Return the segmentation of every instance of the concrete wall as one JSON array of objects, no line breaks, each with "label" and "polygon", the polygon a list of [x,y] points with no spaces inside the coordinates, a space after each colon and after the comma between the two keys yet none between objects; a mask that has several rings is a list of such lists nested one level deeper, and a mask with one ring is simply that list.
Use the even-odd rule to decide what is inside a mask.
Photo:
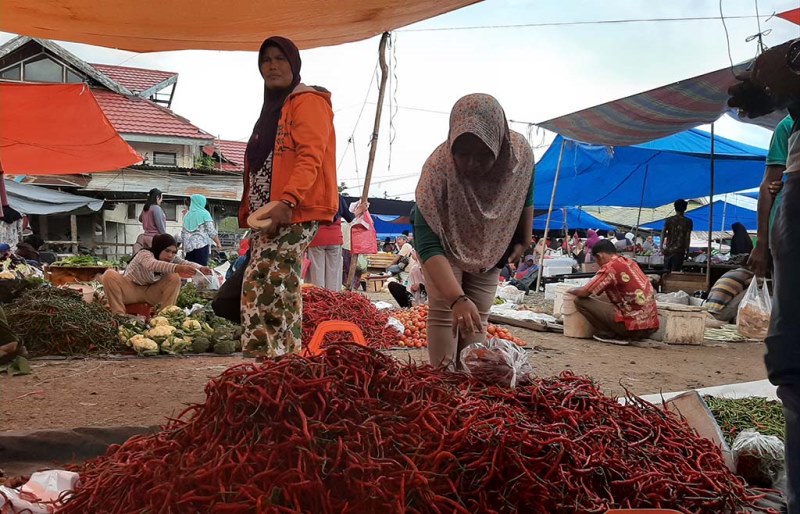
[{"label": "concrete wall", "polygon": [[172,153],[176,153],[176,166],[183,168],[193,168],[195,158],[201,154],[201,149],[199,145],[180,145],[153,143],[132,142],[128,140],[128,144],[133,148],[145,159],[143,164],[154,165],[153,158],[154,152]]}]

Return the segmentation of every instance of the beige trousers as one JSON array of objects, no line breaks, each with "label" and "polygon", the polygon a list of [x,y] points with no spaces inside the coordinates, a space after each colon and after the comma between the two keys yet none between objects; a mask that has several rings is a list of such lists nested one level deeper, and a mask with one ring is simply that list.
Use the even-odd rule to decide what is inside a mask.
[{"label": "beige trousers", "polygon": [[165,274],[159,281],[147,286],[136,284],[116,271],[110,269],[103,273],[101,280],[111,311],[118,314],[126,314],[125,304],[145,303],[162,308],[175,305],[180,290],[181,282],[180,276],[176,273]]},{"label": "beige trousers", "polygon": [[317,286],[337,292],[341,290],[342,286],[342,247],[338,245],[308,247],[307,252],[310,263],[308,274],[308,282]]},{"label": "beige trousers", "polygon": [[[485,331],[474,334],[459,334],[458,340],[452,333],[452,311],[450,307],[451,299],[444,299],[423,267],[423,272],[425,276],[425,285],[428,295],[429,310],[427,324],[428,351],[430,363],[434,366],[445,366],[455,369],[461,369],[459,357],[461,350],[468,345],[477,342],[484,342],[486,335]],[[495,268],[485,273],[468,273],[451,264],[455,278],[460,283],[465,295],[476,305],[483,323],[487,324],[490,309],[495,299],[500,269]]]},{"label": "beige trousers", "polygon": [[624,323],[615,320],[616,310],[614,306],[609,302],[598,298],[588,297],[586,298],[576,298],[575,303],[576,308],[587,320],[595,329],[599,337],[614,338],[618,338],[634,340],[646,339],[656,331],[654,329],[640,330],[628,330]]}]

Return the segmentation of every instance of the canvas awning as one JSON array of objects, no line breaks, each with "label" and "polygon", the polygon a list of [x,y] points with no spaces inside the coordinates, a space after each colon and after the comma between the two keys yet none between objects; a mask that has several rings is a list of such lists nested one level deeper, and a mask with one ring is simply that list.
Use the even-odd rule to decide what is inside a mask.
[{"label": "canvas awning", "polygon": [[83,0],[60,0],[56,2],[32,2],[28,0],[4,0],[0,25],[2,31],[49,39],[77,42],[138,52],[148,52],[193,49],[218,50],[257,50],[264,39],[272,34],[291,38],[301,49],[340,44],[364,39],[475,3],[480,0],[344,0],[321,2],[317,0],[248,0],[224,1],[168,0],[142,0],[135,2],[120,0],[89,1]]},{"label": "canvas awning", "polygon": [[20,84],[0,83],[0,161],[3,173],[15,175],[45,175],[99,172],[117,169],[140,162],[141,158],[119,135],[100,108],[90,90],[82,84]]},{"label": "canvas awning", "polygon": [[19,212],[28,215],[76,215],[99,211],[103,206],[104,200],[76,195],[33,185],[18,183],[7,178],[4,182],[10,206]]},{"label": "canvas awning", "polygon": [[[650,142],[632,146],[607,147],[580,143],[557,136],[536,167],[535,186],[535,208],[548,208],[559,160],[562,142],[566,140],[554,204],[556,206],[582,206],[657,207],[671,203],[680,198],[701,198],[709,195],[709,181],[711,134],[694,129]],[[740,191],[758,186],[763,176],[767,150],[715,136],[715,195]]]},{"label": "canvas awning", "polygon": [[713,123],[725,113],[731,113],[733,118],[743,122],[755,124],[772,130],[785,115],[785,111],[752,120],[741,118],[731,112],[728,106],[728,88],[738,82],[735,76],[747,70],[750,61],[733,67],[729,67],[586,109],[540,123],[541,127],[577,141],[601,145],[622,146],[634,145],[661,138],[705,124]]}]

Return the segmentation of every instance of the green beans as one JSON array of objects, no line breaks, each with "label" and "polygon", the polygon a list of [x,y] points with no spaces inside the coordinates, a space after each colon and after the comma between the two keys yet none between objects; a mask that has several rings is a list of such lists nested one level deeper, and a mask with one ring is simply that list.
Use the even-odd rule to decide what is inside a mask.
[{"label": "green beans", "polygon": [[784,441],[784,425],[785,421],[781,403],[758,397],[735,399],[716,398],[711,396],[705,396],[705,400],[721,429],[728,443],[731,444],[736,437],[741,431],[752,428],[764,435],[774,435]]}]

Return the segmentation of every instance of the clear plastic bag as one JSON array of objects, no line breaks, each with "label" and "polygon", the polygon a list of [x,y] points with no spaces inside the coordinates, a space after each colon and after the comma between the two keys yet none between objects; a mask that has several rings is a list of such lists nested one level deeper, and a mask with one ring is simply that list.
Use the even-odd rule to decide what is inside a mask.
[{"label": "clear plastic bag", "polygon": [[460,360],[463,368],[470,374],[482,382],[496,386],[513,388],[517,385],[527,380],[532,371],[526,352],[512,342],[496,338],[492,338],[483,343],[474,343],[463,349],[460,355]]},{"label": "clear plastic bag", "polygon": [[776,436],[764,435],[751,428],[743,431],[737,436],[732,445],[732,450],[736,466],[736,472],[744,478],[752,486],[771,488],[784,470],[784,443]]},{"label": "clear plastic bag", "polygon": [[765,340],[769,327],[772,306],[771,301],[765,281],[763,286],[759,286],[758,279],[754,277],[751,282],[738,308],[737,319],[737,328],[740,335],[748,339],[757,340]]}]

